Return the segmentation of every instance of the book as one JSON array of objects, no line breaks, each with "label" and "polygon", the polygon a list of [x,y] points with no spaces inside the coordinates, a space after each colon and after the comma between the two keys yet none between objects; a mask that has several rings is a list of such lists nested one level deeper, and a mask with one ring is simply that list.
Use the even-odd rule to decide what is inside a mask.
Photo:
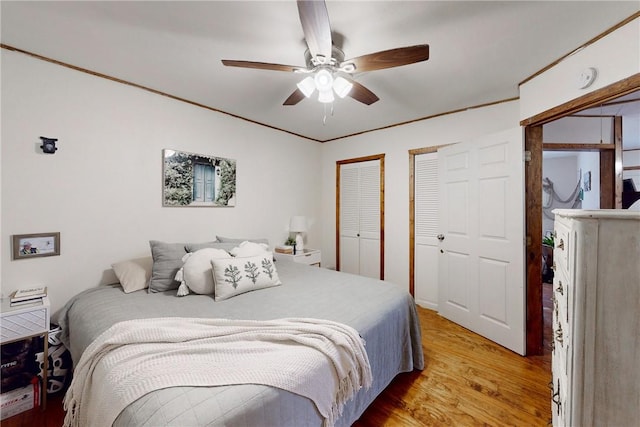
[{"label": "book", "polygon": [[18,302],[37,298],[41,298],[47,296],[47,287],[43,286],[44,287],[38,287],[26,289],[22,289],[15,291],[13,295],[9,298],[11,302]]},{"label": "book", "polygon": [[286,254],[293,254],[293,246],[279,246],[275,247],[275,252]]},{"label": "book", "polygon": [[35,297],[30,299],[17,301],[11,301],[10,304],[11,307],[18,306],[27,305],[37,303],[41,303],[44,297]]}]

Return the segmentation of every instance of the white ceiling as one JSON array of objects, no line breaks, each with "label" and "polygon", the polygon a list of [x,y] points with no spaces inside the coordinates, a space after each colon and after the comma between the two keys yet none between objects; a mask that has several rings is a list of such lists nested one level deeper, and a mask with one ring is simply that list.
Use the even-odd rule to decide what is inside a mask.
[{"label": "white ceiling", "polygon": [[430,57],[428,61],[397,68],[356,74],[355,79],[379,96],[380,101],[368,107],[350,98],[335,100],[334,111],[323,126],[323,104],[307,98],[295,106],[282,106],[283,102],[294,90],[301,76],[293,73],[224,67],[220,59],[246,60],[303,66],[305,45],[295,1],[95,2],[48,1],[44,2],[1,2],[1,39],[3,44],[150,88],[231,114],[319,141],[323,141],[455,110],[516,97],[519,83],[539,70],[640,10],[640,1],[329,1],[327,5],[335,42],[341,44],[347,58],[393,48],[425,43],[430,44]]}]

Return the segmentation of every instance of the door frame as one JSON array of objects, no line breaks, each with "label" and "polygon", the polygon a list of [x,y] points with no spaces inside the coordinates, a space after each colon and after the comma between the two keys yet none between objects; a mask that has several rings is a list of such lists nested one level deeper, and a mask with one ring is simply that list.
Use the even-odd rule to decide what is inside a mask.
[{"label": "door frame", "polygon": [[[629,77],[601,88],[521,121],[520,125],[525,127],[525,151],[530,153],[530,159],[525,165],[525,233],[527,238],[526,255],[526,354],[531,355],[538,355],[543,353],[543,324],[541,268],[542,256],[541,252],[542,238],[542,160],[543,144],[542,125],[585,109],[590,108],[640,89],[640,72]],[[622,182],[622,174],[621,149],[615,149],[615,182],[613,186],[616,201],[621,200]],[[621,130],[621,126],[614,126]],[[618,134],[616,138],[622,137]]]},{"label": "door frame", "polygon": [[380,261],[380,280],[384,280],[384,189],[384,165],[385,153],[343,160],[336,161],[336,270],[340,272],[340,169],[342,165],[378,160],[380,163],[379,175],[380,173]]}]

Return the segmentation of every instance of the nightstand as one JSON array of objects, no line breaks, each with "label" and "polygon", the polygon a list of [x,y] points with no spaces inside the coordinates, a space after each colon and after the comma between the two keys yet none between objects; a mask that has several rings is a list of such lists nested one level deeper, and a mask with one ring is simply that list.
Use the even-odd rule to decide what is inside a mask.
[{"label": "nightstand", "polygon": [[302,253],[290,254],[286,254],[275,252],[273,254],[276,260],[291,261],[304,264],[321,266],[321,251],[318,249],[304,249]]},{"label": "nightstand", "polygon": [[2,345],[34,337],[42,337],[44,341],[43,374],[42,385],[40,389],[42,409],[46,408],[47,387],[48,353],[48,335],[50,327],[50,303],[48,297],[44,297],[42,301],[20,306],[10,306],[10,298],[2,299],[0,307],[0,345]]}]

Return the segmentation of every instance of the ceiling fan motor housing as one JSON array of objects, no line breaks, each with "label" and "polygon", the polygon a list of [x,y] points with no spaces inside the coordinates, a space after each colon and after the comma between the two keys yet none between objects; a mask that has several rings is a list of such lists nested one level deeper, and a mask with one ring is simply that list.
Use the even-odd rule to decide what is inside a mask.
[{"label": "ceiling fan motor housing", "polygon": [[308,69],[313,69],[320,66],[325,66],[329,67],[335,72],[339,66],[344,60],[344,52],[339,48],[334,45],[332,48],[332,54],[331,58],[327,60],[326,58],[322,57],[313,57],[309,49],[306,49],[304,55],[306,64]]}]

